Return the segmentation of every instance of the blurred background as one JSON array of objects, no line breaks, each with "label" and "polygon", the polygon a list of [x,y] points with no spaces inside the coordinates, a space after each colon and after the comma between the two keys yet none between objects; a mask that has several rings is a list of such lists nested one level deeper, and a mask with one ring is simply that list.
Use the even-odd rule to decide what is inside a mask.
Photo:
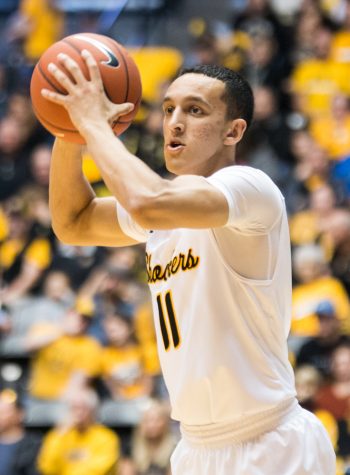
[{"label": "blurred background", "polygon": [[[109,35],[126,46],[140,68],[143,85],[143,100],[134,124],[121,137],[127,147],[159,173],[166,176],[162,158],[162,114],[159,104],[166,87],[182,66],[219,63],[242,73],[252,84],[256,103],[254,123],[238,148],[238,163],[262,169],[275,181],[285,196],[290,223],[293,269],[292,326],[289,341],[290,360],[295,370],[297,393],[301,405],[316,414],[328,430],[337,454],[338,475],[350,474],[350,57],[350,1],[346,0],[81,0],[0,0],[0,423],[0,475],[169,475],[169,457],[180,436],[177,424],[169,419],[168,395],[160,373],[144,266],[144,246],[119,249],[69,246],[58,242],[52,231],[48,206],[49,167],[53,137],[41,127],[33,115],[29,94],[30,77],[38,58],[50,45],[65,36],[79,32],[92,32]],[[109,194],[89,154],[84,155],[84,172],[99,197]]]}]

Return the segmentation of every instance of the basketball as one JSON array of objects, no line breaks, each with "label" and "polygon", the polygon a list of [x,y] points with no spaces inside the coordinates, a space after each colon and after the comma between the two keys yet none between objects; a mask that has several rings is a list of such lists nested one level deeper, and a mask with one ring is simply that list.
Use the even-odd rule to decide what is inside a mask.
[{"label": "basketball", "polygon": [[115,122],[112,127],[115,135],[120,135],[128,128],[137,112],[141,99],[142,90],[140,76],[137,66],[124,47],[114,40],[106,36],[90,33],[79,33],[64,38],[47,49],[36,65],[31,78],[30,91],[33,110],[40,123],[52,134],[67,141],[84,144],[85,140],[75,128],[65,108],[48,100],[41,95],[41,90],[45,88],[61,94],[67,93],[48,71],[48,63],[54,63],[70,77],[69,73],[57,60],[57,54],[62,53],[69,55],[80,67],[85,77],[89,79],[89,72],[84,60],[81,56],[81,51],[86,49],[93,55],[98,64],[107,97],[113,102],[117,104],[128,102],[134,103],[135,107],[132,111]]}]

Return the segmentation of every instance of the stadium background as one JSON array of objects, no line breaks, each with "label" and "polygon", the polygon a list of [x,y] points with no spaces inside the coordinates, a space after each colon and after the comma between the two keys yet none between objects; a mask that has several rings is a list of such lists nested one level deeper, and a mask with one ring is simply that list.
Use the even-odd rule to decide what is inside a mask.
[{"label": "stadium background", "polygon": [[[128,47],[141,71],[144,89],[142,107],[133,126],[121,137],[128,148],[163,175],[160,99],[165,88],[182,65],[216,62],[240,71],[252,83],[256,101],[255,122],[238,150],[238,162],[265,170],[283,191],[289,215],[293,256],[293,286],[292,327],[289,341],[290,359],[295,369],[298,397],[302,405],[317,414],[328,429],[338,456],[338,475],[350,473],[350,208],[350,2],[346,0],[141,0],[0,0],[0,267],[1,273],[0,358],[0,475],[35,474],[51,475],[168,474],[168,459],[179,435],[177,425],[170,421],[167,394],[159,371],[145,271],[143,246],[122,249],[78,248],[59,243],[52,232],[47,198],[52,137],[40,127],[31,110],[29,94],[31,71],[42,51],[66,34],[88,31],[110,35]],[[88,153],[84,157],[84,171],[99,197],[108,194]],[[15,462],[10,473],[6,467],[12,457]],[[79,424],[86,429],[82,438]]]}]

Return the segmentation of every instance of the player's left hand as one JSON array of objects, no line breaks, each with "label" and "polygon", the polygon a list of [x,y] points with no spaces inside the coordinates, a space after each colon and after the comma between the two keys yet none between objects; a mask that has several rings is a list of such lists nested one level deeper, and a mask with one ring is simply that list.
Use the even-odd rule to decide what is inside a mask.
[{"label": "player's left hand", "polygon": [[67,91],[66,95],[54,92],[47,89],[42,89],[41,93],[46,99],[63,106],[67,110],[74,125],[83,136],[86,129],[90,126],[98,125],[104,122],[111,124],[120,117],[127,114],[133,110],[134,106],[132,103],[116,104],[112,103],[107,97],[105,93],[103,84],[97,62],[89,51],[83,50],[81,54],[88,68],[90,79],[86,79],[78,64],[70,57],[66,54],[60,53],[57,57],[58,62],[69,72],[73,80],[61,69],[53,63],[48,64],[48,71],[62,87]]}]

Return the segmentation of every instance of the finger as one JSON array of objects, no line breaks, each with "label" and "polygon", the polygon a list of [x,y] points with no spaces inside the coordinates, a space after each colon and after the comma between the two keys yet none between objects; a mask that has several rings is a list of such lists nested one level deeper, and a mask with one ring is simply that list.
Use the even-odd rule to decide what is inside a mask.
[{"label": "finger", "polygon": [[48,70],[50,73],[56,80],[60,85],[64,87],[64,88],[68,93],[72,93],[74,88],[74,84],[73,83],[66,74],[53,63],[49,63],[48,68]]},{"label": "finger", "polygon": [[80,85],[85,82],[87,81],[82,72],[76,61],[75,61],[67,55],[63,53],[59,53],[57,57],[59,63],[63,65],[70,73],[74,79],[76,83]]},{"label": "finger", "polygon": [[47,89],[42,89],[41,92],[41,94],[44,98],[49,100],[50,101],[60,105],[64,105],[65,104],[67,100],[67,96],[57,93],[54,92]]},{"label": "finger", "polygon": [[91,53],[87,50],[82,50],[81,54],[88,68],[90,76],[91,81],[95,82],[96,83],[100,83],[101,86],[102,84],[102,80],[99,68],[97,63],[95,59]]}]

